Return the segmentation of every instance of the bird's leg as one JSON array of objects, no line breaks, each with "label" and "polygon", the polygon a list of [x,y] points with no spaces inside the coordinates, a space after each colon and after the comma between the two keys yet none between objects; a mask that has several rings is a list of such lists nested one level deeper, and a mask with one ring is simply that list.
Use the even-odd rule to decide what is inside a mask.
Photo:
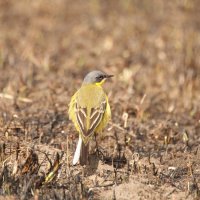
[{"label": "bird's leg", "polygon": [[96,144],[96,148],[95,151],[97,155],[102,157],[103,159],[104,155],[103,152],[100,150],[98,145],[97,138],[97,133],[94,134]]},{"label": "bird's leg", "polygon": [[97,154],[99,150],[98,148],[97,137],[96,131],[94,134],[96,145],[96,147],[95,150]]}]

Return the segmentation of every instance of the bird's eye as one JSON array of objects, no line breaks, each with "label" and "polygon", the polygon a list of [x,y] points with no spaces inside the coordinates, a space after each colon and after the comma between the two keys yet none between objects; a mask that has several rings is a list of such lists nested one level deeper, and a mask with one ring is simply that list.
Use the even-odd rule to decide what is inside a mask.
[{"label": "bird's eye", "polygon": [[99,82],[104,78],[103,75],[98,76],[96,77]]}]

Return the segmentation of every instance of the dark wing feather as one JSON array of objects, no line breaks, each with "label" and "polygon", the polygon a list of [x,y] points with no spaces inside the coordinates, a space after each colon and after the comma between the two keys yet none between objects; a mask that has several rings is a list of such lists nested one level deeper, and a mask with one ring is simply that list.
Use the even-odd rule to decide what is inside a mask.
[{"label": "dark wing feather", "polygon": [[83,134],[86,130],[86,126],[87,114],[87,110],[86,108],[82,108],[78,106],[77,101],[75,104],[76,111],[75,111],[78,124],[81,131]]},{"label": "dark wing feather", "polygon": [[94,132],[96,128],[97,128],[101,121],[104,113],[106,109],[106,103],[107,103],[105,99],[104,101],[102,101],[99,107],[91,109],[90,120],[90,126],[87,132],[87,135],[89,135]]},{"label": "dark wing feather", "polygon": [[93,134],[96,128],[97,128],[101,121],[104,113],[106,109],[106,100],[103,100],[100,105],[100,106],[95,108],[91,108],[90,117],[90,125],[88,129],[87,128],[87,108],[82,108],[78,106],[77,101],[75,106],[76,110],[76,116],[79,127],[84,137],[88,137],[92,134]]}]

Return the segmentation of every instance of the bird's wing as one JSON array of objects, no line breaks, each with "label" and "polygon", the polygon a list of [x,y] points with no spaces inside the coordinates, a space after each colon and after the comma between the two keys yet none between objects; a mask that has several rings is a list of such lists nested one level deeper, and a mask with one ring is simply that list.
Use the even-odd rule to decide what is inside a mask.
[{"label": "bird's wing", "polygon": [[[80,107],[78,103],[76,101],[75,106],[75,112],[77,121],[81,132],[83,136],[83,140],[90,137],[94,132],[96,128],[97,128],[101,121],[103,116],[106,109],[107,103],[106,99],[103,99],[97,107],[95,107],[91,108],[90,112],[88,112],[88,107],[87,109],[87,107],[84,108]],[[89,127],[87,127],[87,120],[89,120]],[[90,115],[89,117],[88,114],[89,113]]]}]

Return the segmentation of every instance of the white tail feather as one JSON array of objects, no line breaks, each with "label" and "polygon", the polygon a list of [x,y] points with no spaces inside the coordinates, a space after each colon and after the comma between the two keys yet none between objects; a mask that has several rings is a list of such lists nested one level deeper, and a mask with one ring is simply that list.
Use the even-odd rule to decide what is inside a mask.
[{"label": "white tail feather", "polygon": [[80,135],[79,138],[76,149],[73,160],[73,165],[76,165],[79,160],[80,156],[81,148],[82,144],[82,140]]}]

